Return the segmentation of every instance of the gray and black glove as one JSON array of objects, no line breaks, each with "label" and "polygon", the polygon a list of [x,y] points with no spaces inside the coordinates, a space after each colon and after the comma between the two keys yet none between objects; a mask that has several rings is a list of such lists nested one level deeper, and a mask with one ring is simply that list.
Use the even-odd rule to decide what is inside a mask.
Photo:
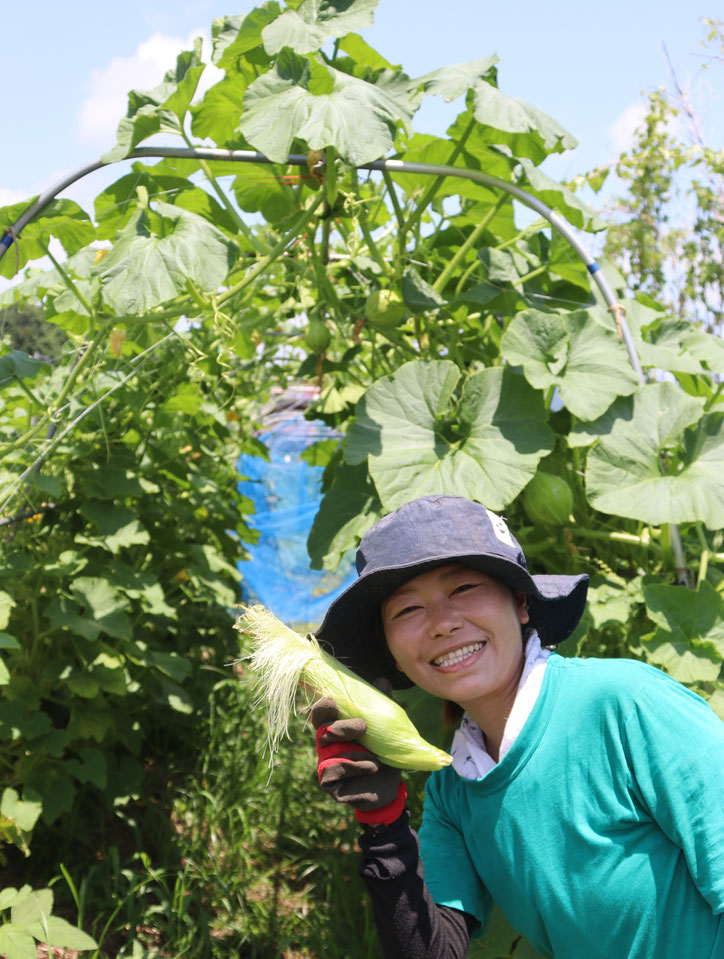
[{"label": "gray and black glove", "polygon": [[354,808],[357,819],[361,822],[374,825],[394,822],[403,811],[407,794],[398,769],[386,764],[357,741],[366,733],[366,723],[362,718],[339,719],[337,703],[332,699],[324,697],[312,706],[311,721],[315,727],[318,757],[318,775],[321,788],[337,801],[346,803]]}]

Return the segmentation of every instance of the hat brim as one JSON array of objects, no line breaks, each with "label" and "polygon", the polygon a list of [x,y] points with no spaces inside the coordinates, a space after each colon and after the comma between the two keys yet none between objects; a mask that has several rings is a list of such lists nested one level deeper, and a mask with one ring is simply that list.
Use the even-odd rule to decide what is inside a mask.
[{"label": "hat brim", "polygon": [[584,610],[589,579],[588,575],[531,575],[519,565],[497,556],[457,554],[453,553],[432,560],[383,568],[362,576],[342,593],[331,605],[316,635],[319,641],[340,661],[370,682],[383,677],[389,680],[394,689],[410,688],[413,684],[397,667],[384,641],[379,614],[382,601],[410,579],[443,565],[458,563],[480,571],[512,588],[527,594],[530,625],[536,629],[544,646],[558,645],[574,631]]}]

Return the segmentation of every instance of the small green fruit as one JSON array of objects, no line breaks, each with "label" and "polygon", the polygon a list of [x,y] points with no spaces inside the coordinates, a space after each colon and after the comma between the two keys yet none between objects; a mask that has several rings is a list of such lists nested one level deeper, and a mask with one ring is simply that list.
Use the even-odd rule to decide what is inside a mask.
[{"label": "small green fruit", "polygon": [[311,318],[309,322],[303,338],[305,344],[311,353],[321,354],[325,352],[329,345],[331,340],[331,334],[328,328],[324,322],[317,318]]},{"label": "small green fruit", "polygon": [[399,326],[409,313],[397,291],[389,289],[374,290],[368,297],[365,304],[365,314],[368,321],[371,325],[380,330],[388,330]]},{"label": "small green fruit", "polygon": [[523,492],[523,508],[529,519],[535,524],[560,526],[568,523],[573,506],[573,494],[567,482],[561,477],[544,472],[538,471]]}]

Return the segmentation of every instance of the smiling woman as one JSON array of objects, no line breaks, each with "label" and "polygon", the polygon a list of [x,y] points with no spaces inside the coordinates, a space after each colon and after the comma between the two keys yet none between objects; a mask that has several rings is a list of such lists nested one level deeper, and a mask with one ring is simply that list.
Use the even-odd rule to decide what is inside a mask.
[{"label": "smiling woman", "polygon": [[515,698],[524,662],[524,638],[522,628],[529,620],[525,594],[521,591],[514,593],[504,584],[477,570],[458,564],[450,564],[435,568],[412,579],[392,593],[381,605],[382,620],[388,647],[401,671],[419,687],[432,694],[462,706],[486,732],[486,744],[489,752],[497,758],[505,723]]},{"label": "smiling woman", "polygon": [[484,933],[494,902],[541,955],[565,959],[629,956],[641,959],[724,956],[724,726],[703,700],[658,670],[635,661],[564,658],[552,649],[571,634],[583,613],[588,576],[530,575],[523,552],[502,518],[466,498],[437,495],[411,501],[382,519],[363,536],[357,555],[358,580],[332,604],[318,634],[351,669],[399,688],[413,684],[465,711],[451,747],[452,765],[433,773],[428,780],[419,840],[410,827],[400,775],[356,742],[366,729],[362,719],[339,718],[329,697],[314,706],[311,719],[317,728],[320,786],[336,799],[351,805],[363,826],[361,874],[371,896],[384,957],[399,959],[449,959],[465,956],[471,936]]}]

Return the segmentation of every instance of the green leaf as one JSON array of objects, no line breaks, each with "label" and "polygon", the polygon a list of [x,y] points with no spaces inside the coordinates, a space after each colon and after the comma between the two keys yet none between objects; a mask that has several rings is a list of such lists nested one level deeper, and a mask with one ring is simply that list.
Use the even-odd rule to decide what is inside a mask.
[{"label": "green leaf", "polygon": [[702,364],[684,347],[683,338],[686,333],[691,331],[691,324],[668,316],[662,316],[660,312],[649,307],[635,300],[627,300],[626,305],[626,322],[632,334],[641,363],[644,368],[657,368],[675,372],[699,373],[702,369]]},{"label": "green leaf", "polygon": [[357,407],[357,416],[345,443],[345,460],[356,464],[369,457],[369,469],[384,507],[390,510],[416,497],[436,493],[458,494],[482,501],[492,509],[501,509],[515,497],[534,476],[540,458],[553,449],[553,435],[546,423],[542,397],[509,368],[491,368],[466,378],[456,410],[452,398],[461,374],[450,361],[413,361],[373,385]]},{"label": "green leaf", "polygon": [[185,680],[191,674],[191,665],[189,661],[174,653],[169,653],[158,650],[151,653],[151,662],[158,669],[177,682]]},{"label": "green leaf", "polygon": [[553,210],[559,212],[574,226],[586,231],[593,232],[603,230],[607,225],[598,215],[572,192],[550,178],[528,160],[522,159],[516,180],[517,184],[530,192]]},{"label": "green leaf", "polygon": [[505,95],[489,82],[481,79],[474,83],[472,93],[472,108],[475,119],[481,125],[482,135],[489,143],[508,146],[515,157],[531,159],[537,165],[548,155],[554,152],[561,153],[577,146],[577,140],[547,114],[523,100]]},{"label": "green leaf", "polygon": [[724,413],[702,415],[702,400],[688,396],[671,383],[656,383],[640,387],[634,397],[631,418],[616,419],[610,430],[587,455],[586,484],[589,503],[603,512],[634,518],[651,525],[700,521],[713,530],[724,526]]},{"label": "green leaf", "polygon": [[695,591],[680,587],[663,584],[652,584],[644,587],[644,597],[648,615],[659,627],[654,639],[662,632],[674,642],[681,642],[710,647],[718,653],[720,660],[724,658],[724,599],[710,583],[703,581]]},{"label": "green leaf", "polygon": [[494,67],[500,62],[498,56],[494,54],[486,58],[453,65],[448,65],[417,78],[412,82],[422,85],[425,94],[441,96],[446,102],[450,102],[459,97],[478,81],[490,78],[495,79],[497,72]]},{"label": "green leaf", "polygon": [[46,917],[44,922],[37,922],[29,927],[31,934],[41,942],[45,943],[52,947],[84,951],[97,948],[97,942],[82,930],[72,925],[62,918],[53,915]]},{"label": "green leaf", "polygon": [[26,926],[50,915],[53,908],[53,893],[51,889],[34,890],[26,899],[11,908],[11,922],[20,926]]},{"label": "green leaf", "polygon": [[[0,590],[0,629],[5,629],[7,626],[9,621],[11,610],[17,605],[14,599],[7,592]],[[2,648],[8,648],[6,645]]]},{"label": "green leaf", "polygon": [[10,959],[36,959],[36,946],[33,937],[23,929],[11,923],[7,923],[0,926],[0,953]]},{"label": "green leaf", "polygon": [[[12,636],[6,633],[0,633],[0,649],[19,650],[21,647],[19,642]],[[2,600],[2,596],[7,594],[0,592],[0,603]]]},{"label": "green leaf", "polygon": [[[294,140],[303,140],[311,151],[333,147],[347,163],[358,165],[377,159],[392,148],[398,125],[408,125],[415,107],[409,88],[409,79],[402,74],[382,73],[374,85],[313,60],[317,70],[312,70],[312,62],[285,48],[278,56],[274,69],[261,76],[249,86],[244,96],[240,131],[254,147],[275,162],[285,163]],[[316,94],[310,88],[322,75],[328,77],[328,92]]]},{"label": "green leaf", "polygon": [[509,363],[523,366],[526,378],[531,385],[542,390],[558,387],[561,401],[573,414],[584,420],[592,420],[602,415],[617,397],[633,394],[640,380],[629,364],[627,351],[614,332],[605,327],[593,309],[562,313],[546,313],[535,310],[528,310],[515,315],[501,341],[501,351]]},{"label": "green leaf", "polygon": [[76,791],[70,778],[47,763],[39,763],[28,776],[27,785],[32,787],[42,798],[43,806],[42,817],[43,823],[50,824],[63,814],[70,812],[73,807]]},{"label": "green leaf", "polygon": [[86,673],[80,673],[69,676],[65,681],[68,689],[76,695],[88,699],[93,699],[99,694],[100,686],[91,676]]},{"label": "green leaf", "polygon": [[164,410],[170,413],[182,413],[188,415],[193,415],[197,413],[201,407],[202,400],[197,383],[181,383],[173,395],[168,398],[163,405]]},{"label": "green leaf", "polygon": [[96,747],[86,747],[78,751],[80,759],[68,759],[64,764],[65,770],[76,778],[81,783],[91,783],[101,790],[105,788],[107,780],[107,762],[104,753]]},{"label": "green leaf", "polygon": [[204,65],[201,60],[202,39],[196,38],[193,51],[183,51],[178,55],[176,67],[166,73],[161,84],[151,90],[131,90],[128,97],[128,107],[126,115],[119,123],[116,146],[101,158],[106,163],[111,163],[124,158],[143,140],[159,132],[168,132],[178,134],[183,133],[183,120],[195,93]]},{"label": "green leaf", "polygon": [[74,706],[71,712],[70,720],[67,728],[72,739],[92,739],[101,744],[114,728],[115,724],[112,712],[108,708],[89,705],[83,705],[82,707]]},{"label": "green leaf", "polygon": [[713,711],[724,721],[724,689],[719,688],[714,691],[709,698],[708,702]]},{"label": "green leaf", "polygon": [[[456,160],[455,155],[458,145],[455,141],[463,136],[466,126],[456,121],[450,129],[451,140],[419,134],[412,136],[405,151],[400,155],[400,159],[410,162],[449,165],[457,163],[460,167],[481,171],[481,160],[474,151],[464,152],[462,159]],[[467,179],[449,176],[443,180],[436,196],[442,197],[455,195],[478,202],[486,210],[495,205],[499,198],[499,193]],[[512,201],[506,201],[489,225],[492,235],[501,239],[511,238],[517,231],[512,220]],[[419,198],[431,183],[429,175],[393,172],[393,180],[401,186],[409,196]],[[514,160],[488,152],[487,145],[483,144],[485,172],[503,179],[509,179]],[[475,139],[475,131],[467,137],[466,144]],[[473,117],[469,113],[468,122]]]},{"label": "green leaf", "polygon": [[210,138],[218,146],[224,146],[233,140],[240,121],[243,94],[256,77],[258,72],[253,65],[241,59],[236,69],[229,67],[223,79],[207,90],[202,100],[191,107],[192,118],[192,133],[199,138]]},{"label": "green leaf", "polygon": [[281,9],[276,0],[269,0],[246,15],[237,15],[214,19],[212,26],[212,63],[223,69],[227,69],[238,63],[247,52],[262,44],[262,30],[280,15]]},{"label": "green leaf", "polygon": [[106,305],[120,313],[141,315],[185,291],[188,278],[204,291],[215,291],[223,283],[235,259],[236,247],[225,235],[202,217],[166,203],[158,202],[155,210],[169,227],[161,237],[151,231],[147,211],[139,210],[129,224],[124,228],[110,252],[100,262],[98,272],[101,278],[103,299]]},{"label": "green leaf", "polygon": [[[88,214],[75,202],[67,199],[52,199],[42,211],[25,226],[19,243],[14,244],[12,249],[0,261],[0,275],[10,278],[16,274],[16,267],[21,268],[30,260],[45,257],[51,237],[58,239],[67,255],[75,253],[89,244],[95,237],[95,230]],[[19,218],[37,197],[0,209],[0,235]]]},{"label": "green leaf", "polygon": [[[349,32],[339,40],[339,49],[350,57],[357,67],[370,68],[375,71],[385,69],[396,71],[400,69],[400,65],[393,64],[375,50],[357,33]],[[356,69],[354,75],[359,75]]]},{"label": "green leaf", "polygon": [[20,799],[19,795],[12,787],[4,788],[0,802],[0,815],[11,821],[21,830],[29,832],[33,829],[42,810],[42,802],[28,799]]},{"label": "green leaf", "polygon": [[151,200],[160,195],[169,200],[191,186],[190,181],[183,177],[157,174],[137,162],[131,166],[132,172],[120,178],[100,192],[93,203],[98,224],[97,231],[99,239],[113,239],[118,231],[124,227],[137,212],[138,202],[138,187],[145,187]]},{"label": "green leaf", "polygon": [[336,570],[344,556],[356,548],[362,535],[381,515],[381,508],[376,491],[370,479],[366,463],[349,466],[343,463],[338,466],[330,488],[323,498],[309,534],[307,545],[313,569]]},{"label": "green leaf", "polygon": [[42,360],[32,358],[22,351],[14,349],[0,357],[0,386],[4,386],[8,382],[14,379],[32,379],[36,377],[42,368],[47,368],[47,364]]},{"label": "green leaf", "polygon": [[408,267],[403,276],[402,293],[406,306],[415,314],[438,309],[442,306],[446,305],[446,301],[432,286],[422,279],[414,267]]},{"label": "green leaf", "polygon": [[79,512],[98,529],[97,535],[76,534],[75,543],[97,546],[117,555],[122,548],[147,544],[150,539],[149,533],[143,528],[135,513],[126,507],[110,506],[105,502],[89,500],[80,507]]},{"label": "green leaf", "polygon": [[125,611],[128,606],[128,601],[111,588],[107,580],[97,577],[79,577],[71,584],[71,592],[77,601],[86,606],[93,620],[103,632],[116,638],[123,639],[130,638],[130,623]]},{"label": "green leaf", "polygon": [[595,629],[602,629],[610,625],[627,623],[631,613],[632,605],[635,601],[635,596],[624,587],[599,576],[594,575],[588,590],[586,608]]},{"label": "green leaf", "polygon": [[114,499],[118,497],[137,497],[143,495],[145,491],[138,478],[129,469],[126,460],[118,456],[111,456],[110,461],[105,461],[100,465],[96,463],[89,464],[88,470],[77,469],[75,481],[82,485],[87,496],[104,500]]},{"label": "green leaf", "polygon": [[379,0],[303,0],[296,10],[288,9],[261,30],[265,50],[270,55],[276,54],[285,46],[300,54],[306,54],[319,49],[327,39],[341,37],[350,32],[356,32],[373,24],[374,12]]},{"label": "green leaf", "polygon": [[14,903],[18,903],[29,896],[32,892],[32,887],[29,885],[25,885],[19,889],[12,887],[6,887],[0,891],[0,910],[4,910],[8,908]]},{"label": "green leaf", "polygon": [[258,164],[242,164],[238,176],[233,180],[232,188],[241,209],[248,212],[260,212],[267,221],[272,222],[283,219],[291,214],[295,208],[295,203],[289,188],[283,183],[284,168]]},{"label": "green leaf", "polygon": [[179,685],[167,679],[163,679],[161,683],[162,694],[165,701],[172,710],[187,715],[191,715],[194,711],[194,703],[188,691]]},{"label": "green leaf", "polygon": [[64,629],[77,634],[90,641],[94,641],[98,636],[101,630],[99,624],[93,619],[83,614],[81,609],[65,596],[55,596],[43,610],[43,614],[56,629]]}]

